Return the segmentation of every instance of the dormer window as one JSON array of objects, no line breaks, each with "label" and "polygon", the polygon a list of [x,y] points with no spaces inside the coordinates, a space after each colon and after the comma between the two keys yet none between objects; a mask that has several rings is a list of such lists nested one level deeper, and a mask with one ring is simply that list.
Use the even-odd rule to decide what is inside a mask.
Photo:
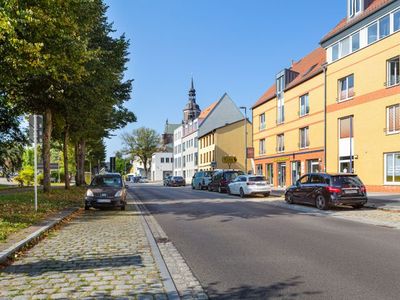
[{"label": "dormer window", "polygon": [[363,0],[348,0],[348,17],[349,19],[354,17],[355,16],[363,10]]}]

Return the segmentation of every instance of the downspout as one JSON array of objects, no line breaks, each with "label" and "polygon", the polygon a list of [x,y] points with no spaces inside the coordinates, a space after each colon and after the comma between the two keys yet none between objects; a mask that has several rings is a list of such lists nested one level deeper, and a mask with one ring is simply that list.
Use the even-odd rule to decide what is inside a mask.
[{"label": "downspout", "polygon": [[327,63],[326,63],[322,65],[324,76],[324,172],[327,172]]}]

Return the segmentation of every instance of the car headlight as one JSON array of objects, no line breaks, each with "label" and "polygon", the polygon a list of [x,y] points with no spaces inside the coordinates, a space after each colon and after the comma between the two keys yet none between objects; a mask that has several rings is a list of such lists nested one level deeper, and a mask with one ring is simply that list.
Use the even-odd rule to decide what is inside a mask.
[{"label": "car headlight", "polygon": [[121,197],[122,195],[122,190],[118,191],[115,195],[115,197]]},{"label": "car headlight", "polygon": [[86,193],[86,196],[89,197],[94,197],[94,194],[93,193],[89,188]]}]

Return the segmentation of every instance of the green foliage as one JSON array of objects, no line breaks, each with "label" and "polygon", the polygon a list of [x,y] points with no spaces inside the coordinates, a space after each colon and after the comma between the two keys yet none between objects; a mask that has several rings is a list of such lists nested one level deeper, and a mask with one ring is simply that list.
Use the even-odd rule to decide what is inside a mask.
[{"label": "green foliage", "polygon": [[45,174],[41,173],[37,175],[37,181],[39,185],[43,185],[44,175]]},{"label": "green foliage", "polygon": [[133,157],[138,156],[144,166],[147,175],[148,169],[148,164],[151,159],[152,155],[157,152],[160,139],[160,137],[155,130],[148,128],[142,127],[135,130],[130,134],[125,132],[122,136],[124,147],[124,152],[129,154]]},{"label": "green foliage", "polygon": [[23,180],[25,185],[32,185],[32,184],[34,181],[34,169],[31,167],[29,166],[21,170],[20,175],[21,176]]}]

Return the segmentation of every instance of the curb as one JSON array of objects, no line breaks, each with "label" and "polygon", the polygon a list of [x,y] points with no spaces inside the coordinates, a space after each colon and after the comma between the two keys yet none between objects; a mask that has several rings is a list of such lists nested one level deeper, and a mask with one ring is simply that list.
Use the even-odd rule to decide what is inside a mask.
[{"label": "curb", "polygon": [[64,210],[58,213],[58,215],[49,219],[50,222],[29,235],[24,239],[16,243],[10,247],[0,252],[0,264],[4,263],[14,254],[23,248],[27,245],[32,241],[38,238],[42,235],[67,218],[79,210],[81,208],[76,207]]},{"label": "curb", "polygon": [[144,215],[148,213],[140,203],[139,204],[132,193],[128,192],[130,196],[134,203],[133,203],[135,207],[140,214],[141,222],[148,240],[156,263],[159,269],[162,280],[168,296],[168,300],[179,300],[180,298],[178,292],[171,275],[166,264],[156,241],[148,223]]}]

